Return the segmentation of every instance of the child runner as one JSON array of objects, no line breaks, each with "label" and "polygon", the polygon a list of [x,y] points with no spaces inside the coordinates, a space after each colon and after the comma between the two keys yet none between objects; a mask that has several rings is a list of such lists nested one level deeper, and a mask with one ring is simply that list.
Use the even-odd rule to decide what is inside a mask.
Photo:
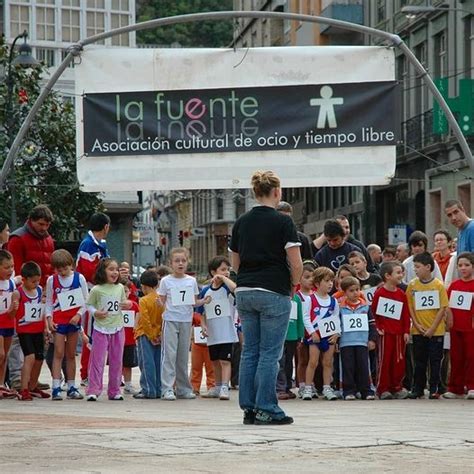
[{"label": "child runner", "polygon": [[[313,273],[315,269],[315,265],[311,263],[305,262],[303,266],[303,272],[300,281],[300,287],[295,296],[301,301],[302,307],[302,314],[303,320],[309,320],[311,307],[311,296],[314,292],[313,277]],[[306,372],[309,356],[309,345],[303,341],[297,344],[297,357],[298,361],[297,365],[296,376],[299,388],[298,391],[298,395],[301,399],[302,397],[305,386]],[[311,384],[313,397],[317,397],[317,393],[313,383]]]},{"label": "child runner", "polygon": [[447,313],[447,323],[451,336],[451,369],[448,390],[442,397],[448,399],[463,398],[465,386],[467,390],[467,399],[474,399],[474,274],[474,253],[460,253],[457,259],[457,267],[460,279],[453,281],[448,290],[449,306]]},{"label": "child runner", "polygon": [[[176,400],[176,396],[179,398],[192,399],[196,398],[188,377],[189,341],[190,343],[193,312],[193,306],[200,306],[211,301],[209,297],[204,300],[198,299],[199,290],[195,278],[186,274],[189,253],[186,248],[179,247],[171,249],[170,258],[172,273],[161,280],[158,293],[161,297],[165,309],[163,317],[161,374],[162,388],[162,398],[169,401]],[[176,394],[173,388],[176,384]]]},{"label": "child runner", "polygon": [[342,331],[339,343],[341,356],[342,368],[343,396],[345,400],[355,400],[358,391],[362,399],[369,400],[374,400],[374,394],[370,386],[369,363],[369,349],[375,349],[376,332],[375,322],[368,304],[360,295],[360,285],[359,280],[353,277],[346,277],[340,283],[341,289],[346,295],[339,301],[342,326]]},{"label": "child runner", "polygon": [[19,306],[18,300],[14,301],[12,297],[16,288],[15,283],[13,278],[14,266],[13,258],[10,252],[4,250],[0,250],[0,398],[16,398],[18,393],[5,387],[5,378],[8,353],[10,348],[14,331],[15,322],[14,318]]},{"label": "child runner", "polygon": [[122,363],[123,365],[122,372],[124,384],[124,393],[133,395],[137,393],[133,387],[132,382],[132,369],[138,365],[137,360],[137,351],[136,342],[134,334],[134,329],[140,315],[139,305],[135,300],[131,290],[136,287],[130,279],[121,277],[120,281],[124,287],[126,297],[130,302],[131,306],[129,310],[123,310],[122,312],[124,320],[124,332],[125,336],[124,349]]},{"label": "child runner", "polygon": [[66,354],[66,371],[68,388],[67,393],[67,399],[83,399],[82,395],[75,386],[76,366],[76,351],[78,336],[81,330],[81,320],[86,310],[86,303],[88,295],[87,283],[84,277],[74,269],[74,259],[68,251],[61,249],[52,253],[51,263],[56,273],[48,278],[46,285],[46,316],[49,330],[54,334],[54,354],[52,372],[52,400],[62,400],[61,391],[61,368],[63,359]]},{"label": "child runner", "polygon": [[164,308],[158,295],[157,290],[159,283],[159,278],[157,272],[150,270],[146,270],[140,277],[141,289],[144,295],[139,301],[140,317],[136,324],[135,334],[138,350],[138,360],[141,373],[140,380],[141,391],[133,396],[137,399],[155,399],[161,397],[161,338],[162,316]]},{"label": "child runner", "polygon": [[201,291],[199,297],[204,299],[209,295],[212,299],[210,303],[196,310],[201,313],[201,327],[207,338],[207,343],[214,370],[215,386],[205,395],[210,398],[218,398],[222,400],[229,400],[229,387],[231,372],[232,345],[238,341],[234,320],[234,299],[233,295],[236,285],[230,278],[230,262],[225,256],[216,256],[208,263],[208,271],[212,278],[210,285],[205,286]]},{"label": "child runner", "polygon": [[24,360],[21,373],[21,389],[19,393],[19,400],[24,401],[31,401],[33,397],[44,398],[49,398],[51,395],[41,390],[37,386],[40,373],[44,358],[44,338],[47,332],[44,315],[44,306],[42,302],[42,290],[39,285],[41,277],[41,268],[34,262],[27,262],[22,265],[21,270],[22,284],[14,294],[13,298],[20,304],[16,314],[16,331],[18,335],[20,345],[24,356]]},{"label": "child runner", "polygon": [[356,276],[360,283],[360,287],[363,292],[368,303],[371,304],[375,291],[380,284],[382,284],[382,280],[380,276],[376,273],[369,273],[367,270],[367,262],[365,256],[361,252],[355,251],[350,253],[348,257],[350,265],[354,268],[356,272]]},{"label": "child runner", "polygon": [[382,401],[395,398],[400,399],[406,399],[409,392],[401,387],[405,373],[405,346],[409,339],[410,325],[410,317],[406,295],[398,286],[403,278],[403,268],[399,262],[383,262],[380,268],[380,274],[385,284],[376,290],[371,307],[375,319],[377,331],[380,337],[379,342],[379,355],[378,370],[377,393]]},{"label": "child runner", "polygon": [[102,392],[103,384],[103,374],[107,356],[109,365],[108,382],[108,399],[116,401],[123,399],[120,389],[122,370],[123,351],[125,339],[122,309],[130,309],[131,305],[126,299],[124,287],[119,282],[118,262],[110,258],[105,258],[99,262],[94,279],[96,284],[91,290],[88,299],[88,311],[94,318],[93,340],[89,365],[89,383],[87,389],[87,401],[96,401]]},{"label": "child runner", "polygon": [[443,346],[445,330],[444,315],[449,302],[446,290],[441,280],[432,277],[435,261],[430,253],[425,252],[415,255],[413,261],[416,277],[410,281],[406,293],[411,317],[413,322],[411,332],[413,336],[414,374],[414,384],[408,398],[423,398],[427,380],[426,376],[428,365],[430,374],[429,387],[429,399],[439,399],[440,372],[443,355]]},{"label": "child runner", "polygon": [[315,371],[319,362],[320,353],[322,353],[323,379],[323,396],[328,400],[336,400],[337,398],[331,386],[333,375],[333,364],[335,345],[340,334],[339,306],[335,298],[330,296],[335,276],[333,271],[326,267],[318,267],[313,274],[313,284],[317,291],[310,296],[311,302],[311,309],[309,314],[304,317],[305,335],[305,343],[309,345],[309,359],[306,373],[305,388],[303,392],[303,400],[311,400],[313,396],[312,384]]},{"label": "child runner", "polygon": [[302,306],[300,298],[295,294],[292,300],[292,304],[288,328],[284,346],[282,358],[280,360],[280,369],[278,373],[276,385],[278,400],[296,399],[296,395],[291,391],[293,378],[294,362],[297,344],[304,336],[304,328]]}]

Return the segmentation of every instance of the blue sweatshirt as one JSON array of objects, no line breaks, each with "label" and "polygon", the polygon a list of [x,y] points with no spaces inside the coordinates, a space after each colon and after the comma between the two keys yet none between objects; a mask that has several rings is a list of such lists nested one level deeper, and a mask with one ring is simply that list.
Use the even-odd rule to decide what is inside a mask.
[{"label": "blue sweatshirt", "polygon": [[[339,342],[339,347],[356,346],[367,346],[369,340],[376,341],[376,334],[375,321],[371,312],[369,305],[362,301],[355,307],[349,306],[344,298],[340,303],[340,312],[342,333]],[[367,315],[358,321],[357,318],[351,318],[351,315]],[[367,330],[359,330],[360,326],[368,326]]]}]

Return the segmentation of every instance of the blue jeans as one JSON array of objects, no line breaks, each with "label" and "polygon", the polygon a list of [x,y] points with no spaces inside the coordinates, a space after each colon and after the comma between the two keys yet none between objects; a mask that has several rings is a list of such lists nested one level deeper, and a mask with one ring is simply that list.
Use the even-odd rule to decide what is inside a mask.
[{"label": "blue jeans", "polygon": [[283,352],[283,347],[287,332],[291,307],[290,298],[284,295],[258,290],[250,290],[236,293],[237,306],[242,324],[243,338],[243,345],[240,366],[239,389],[239,401],[241,409],[261,410],[277,420],[283,418],[285,414],[278,405],[276,390],[276,380],[279,367],[279,361]]},{"label": "blue jeans", "polygon": [[153,345],[149,339],[144,335],[137,337],[137,347],[139,368],[141,372],[140,379],[141,392],[148,398],[160,398],[161,394],[161,345]]}]

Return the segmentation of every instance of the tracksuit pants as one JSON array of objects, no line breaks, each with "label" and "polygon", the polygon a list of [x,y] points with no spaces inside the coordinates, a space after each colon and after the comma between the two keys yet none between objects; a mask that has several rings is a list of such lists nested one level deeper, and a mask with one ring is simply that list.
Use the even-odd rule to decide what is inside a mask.
[{"label": "tracksuit pants", "polygon": [[403,334],[385,334],[380,337],[378,351],[379,351],[378,369],[377,394],[380,395],[385,392],[396,393],[402,389],[402,384],[405,373],[405,343],[403,338]]},{"label": "tracksuit pants", "polygon": [[451,360],[451,371],[449,381],[448,390],[459,395],[464,395],[464,386],[468,390],[474,390],[474,331],[464,332],[452,330],[450,333],[451,337],[451,346],[450,350]]}]

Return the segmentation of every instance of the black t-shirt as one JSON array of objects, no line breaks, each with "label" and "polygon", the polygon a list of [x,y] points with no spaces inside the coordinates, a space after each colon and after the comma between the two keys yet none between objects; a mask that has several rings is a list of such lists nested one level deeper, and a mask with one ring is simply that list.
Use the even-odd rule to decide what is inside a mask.
[{"label": "black t-shirt", "polygon": [[333,249],[327,245],[323,246],[316,254],[315,259],[317,263],[321,266],[327,267],[331,269],[335,272],[337,272],[340,266],[344,264],[348,264],[348,256],[351,252],[356,251],[360,251],[359,248],[347,242],[345,242],[342,246],[337,249]]},{"label": "black t-shirt", "polygon": [[360,282],[361,289],[365,289],[375,287],[379,285],[382,281],[382,279],[379,274],[374,273],[370,273],[368,278],[363,280],[363,279],[358,278]]},{"label": "black t-shirt", "polygon": [[311,250],[311,243],[308,237],[303,233],[298,231],[297,233],[299,242],[301,243],[300,251],[302,259],[305,260],[309,260],[313,258],[313,253]]},{"label": "black t-shirt", "polygon": [[230,248],[234,252],[239,254],[240,260],[240,265],[237,275],[237,287],[262,288],[289,296],[291,289],[290,271],[287,261],[285,246],[290,242],[295,243],[299,242],[295,225],[290,217],[281,214],[271,207],[265,206],[257,206],[238,218],[233,227]]}]

